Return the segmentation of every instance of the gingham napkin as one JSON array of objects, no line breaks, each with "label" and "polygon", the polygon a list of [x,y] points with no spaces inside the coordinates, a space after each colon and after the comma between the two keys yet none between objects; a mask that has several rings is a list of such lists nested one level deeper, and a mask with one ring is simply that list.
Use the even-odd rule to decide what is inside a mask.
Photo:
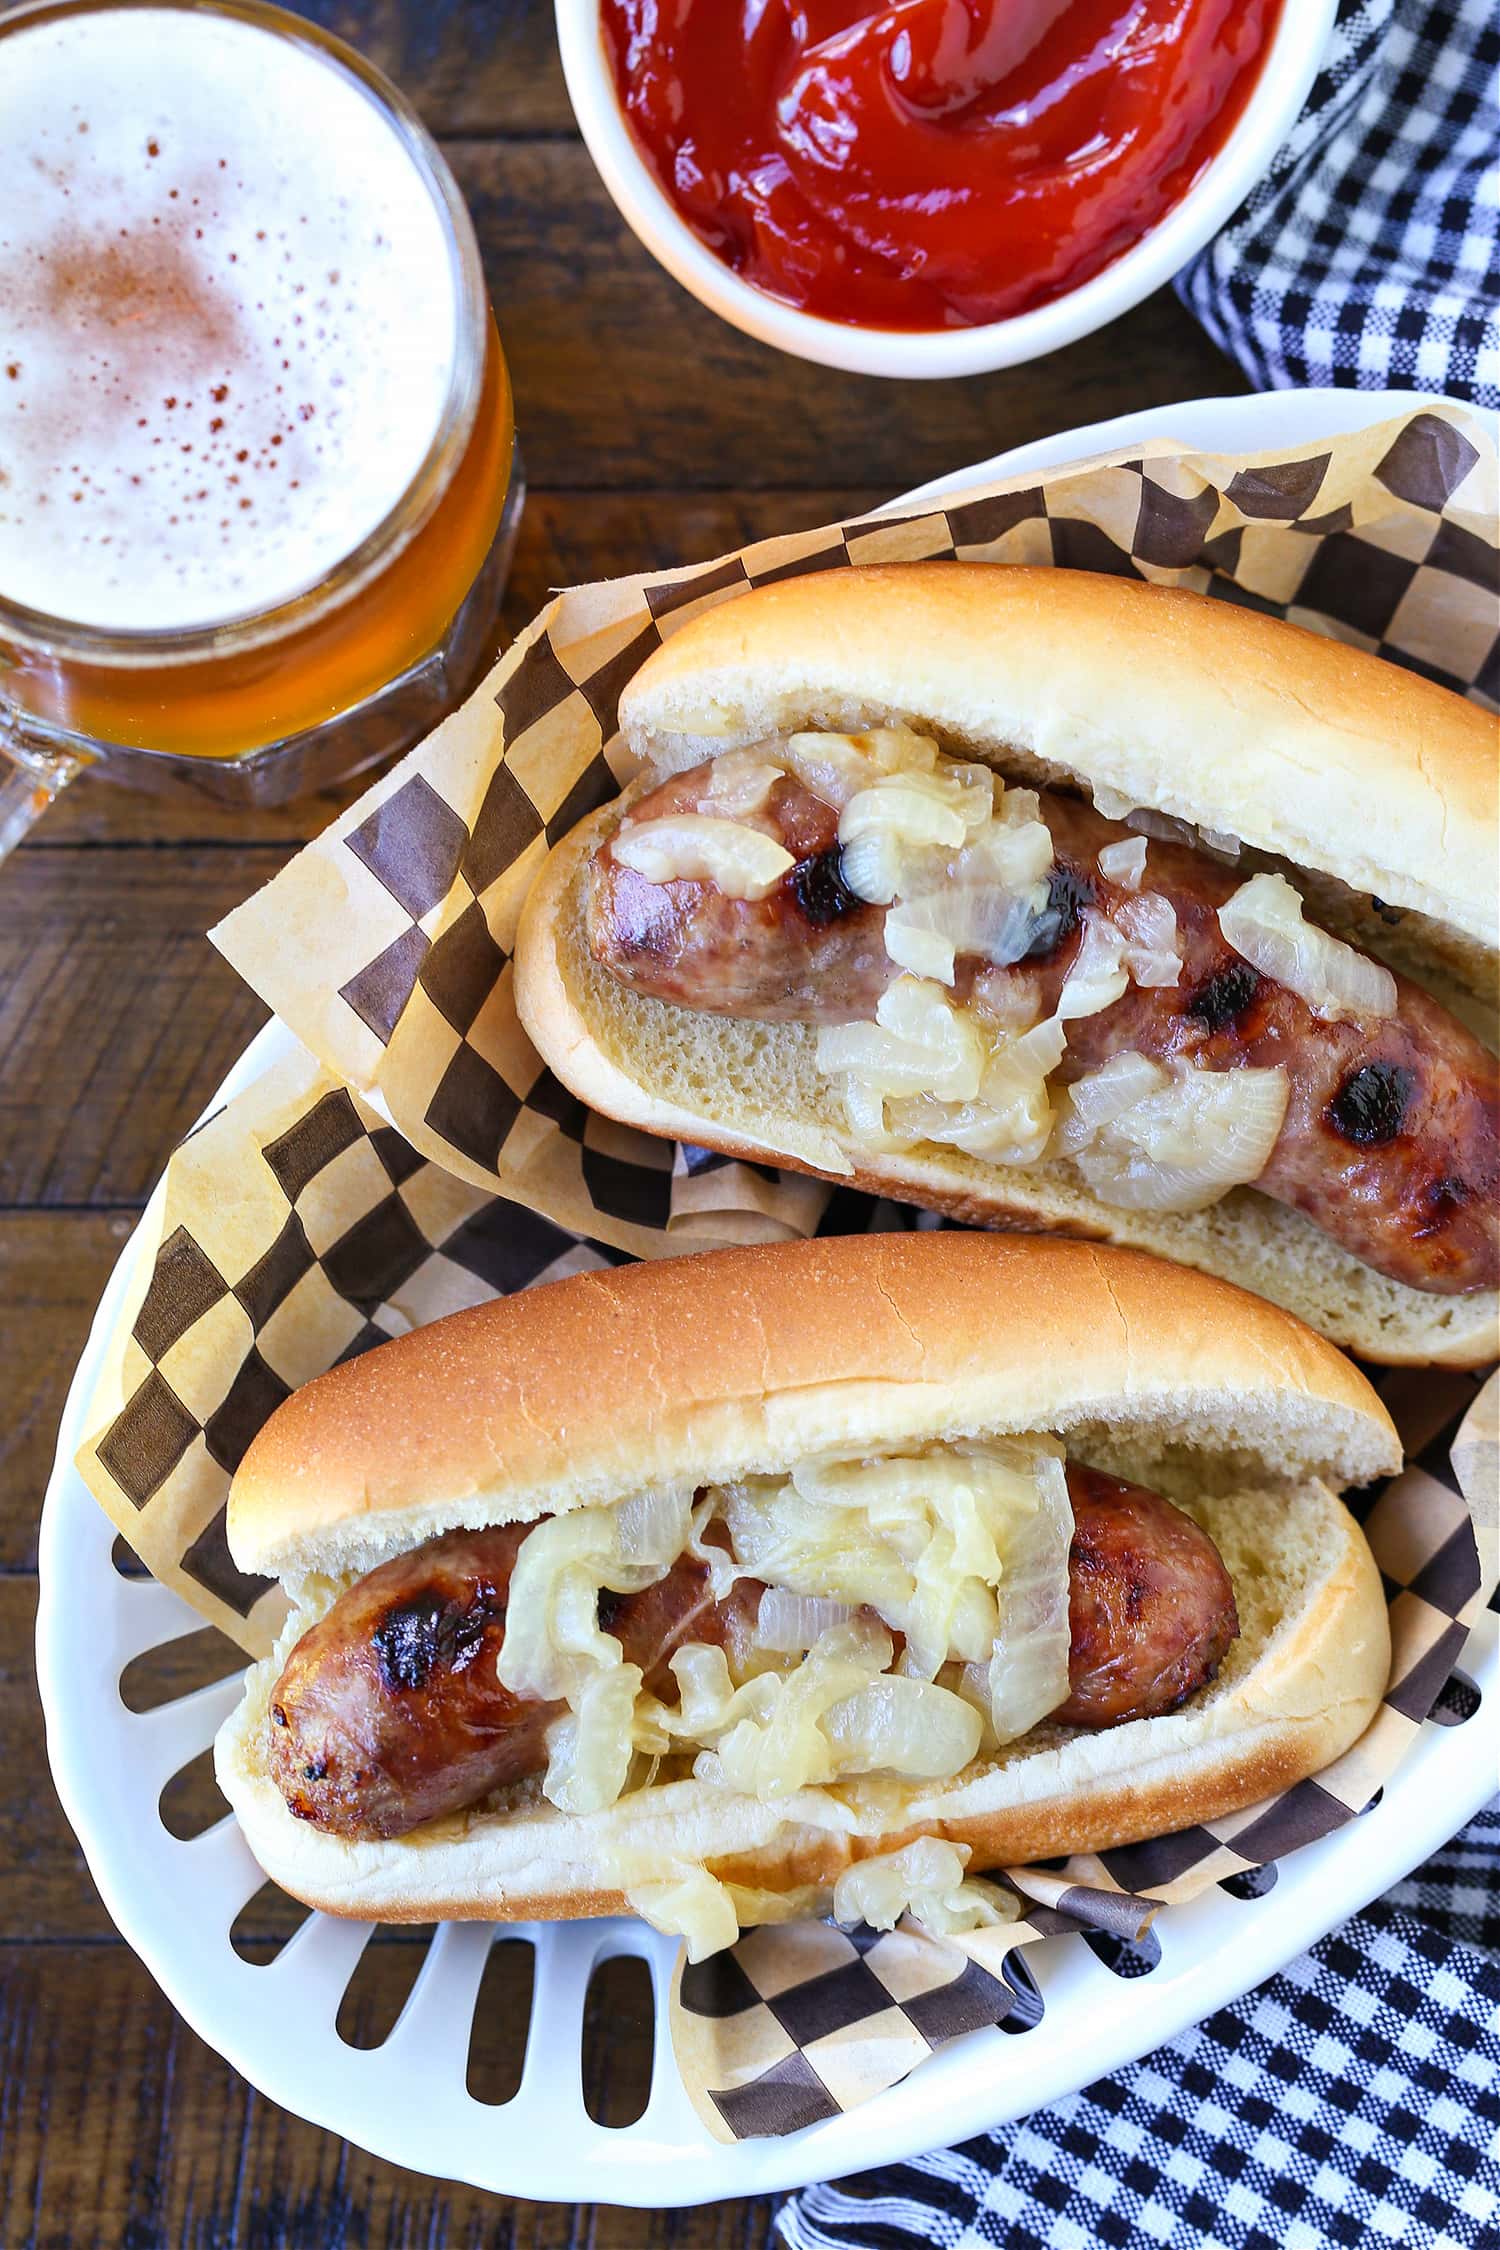
[{"label": "gingham napkin", "polygon": [[1177,277],[1177,291],[1221,348],[1234,355],[1257,386],[1403,387],[1441,393],[1490,407],[1500,406],[1500,17],[1494,0],[1341,0],[1334,37],[1304,112],[1265,178],[1214,242]]},{"label": "gingham napkin", "polygon": [[777,2222],[791,2250],[899,2250],[925,2243],[951,2250],[1313,2250],[1395,2243],[1416,2250],[1483,2250],[1500,2240],[1500,1804],[1494,1805],[1411,1877],[1258,1989],[1130,2068],[1018,2123],[946,2151],[801,2193],[784,2206]]}]

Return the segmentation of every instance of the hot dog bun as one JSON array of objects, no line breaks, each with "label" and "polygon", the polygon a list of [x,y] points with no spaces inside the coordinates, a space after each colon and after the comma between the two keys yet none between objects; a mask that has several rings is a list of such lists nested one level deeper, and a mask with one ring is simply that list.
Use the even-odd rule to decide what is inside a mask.
[{"label": "hot dog bun", "polygon": [[279,1570],[301,1597],[289,1644],[352,1575],[451,1526],[516,1521],[625,1498],[657,1480],[773,1470],[825,1449],[887,1450],[936,1438],[1049,1430],[1081,1458],[1170,1490],[1212,1533],[1234,1581],[1242,1632],[1218,1678],[1179,1712],[1090,1736],[1047,1726],[947,1783],[849,1782],[766,1805],[693,1780],[671,1781],[585,1817],[562,1815],[528,1783],[499,1803],[386,1843],[348,1842],[298,1824],[266,1772],[267,1706],[281,1658],[259,1665],[216,1746],[217,1777],[265,1870],[292,1893],[330,1911],[389,1919],[565,1917],[613,1910],[670,1855],[770,1892],[826,1888],[848,1862],[922,1832],[971,1843],[976,1866],[1107,1846],[1215,1817],[1319,1769],[1357,1738],[1378,1704],[1390,1661],[1385,1607],[1373,1558],[1330,1485],[1364,1481],[1398,1465],[1396,1434],[1369,1384],[1330,1347],[1282,1312],[1206,1276],[1113,1249],[1033,1239],[925,1235],[861,1237],[718,1253],[582,1275],[433,1324],[311,1383],[278,1411],[246,1456],[231,1495],[229,1543],[241,1568]]},{"label": "hot dog bun", "polygon": [[[823,573],[756,589],[689,622],[649,660],[621,697],[621,726],[635,751],[672,770],[796,727],[907,723],[1023,782],[1080,784],[1241,840],[1254,865],[1286,867],[1319,919],[1354,944],[1424,982],[1493,1043],[1500,845],[1494,719],[1425,679],[1277,620],[1194,594],[1076,572],[934,562]],[[1377,1274],[1295,1210],[1245,1188],[1198,1213],[1164,1215],[1105,1206],[1069,1168],[996,1166],[933,1143],[899,1155],[853,1147],[835,1087],[815,1068],[812,1030],[711,1016],[630,991],[594,962],[582,941],[580,896],[587,859],[620,819],[617,804],[592,815],[556,848],[531,890],[517,939],[514,989],[522,1022],[547,1064],[591,1108],[649,1132],[819,1174],[982,1225],[1038,1229],[1136,1246],[1242,1283],[1365,1357],[1390,1363],[1479,1365],[1496,1350],[1497,1293],[1437,1296]]]}]

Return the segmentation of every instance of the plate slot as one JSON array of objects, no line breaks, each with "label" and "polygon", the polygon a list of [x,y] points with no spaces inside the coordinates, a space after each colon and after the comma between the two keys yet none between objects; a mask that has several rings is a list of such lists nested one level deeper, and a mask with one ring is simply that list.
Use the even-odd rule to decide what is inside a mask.
[{"label": "plate slot", "polygon": [[535,1984],[535,1947],[530,1940],[497,1931],[491,1945],[475,2001],[468,2048],[466,2083],[471,2098],[485,2106],[499,2107],[513,2100],[521,2086],[531,2025]]},{"label": "plate slot", "polygon": [[204,1626],[144,1648],[125,1665],[118,1677],[118,1692],[124,1708],[134,1715],[143,1715],[227,1678],[244,1674],[245,1654],[223,1633],[213,1626]]},{"label": "plate slot", "polygon": [[656,2006],[649,1963],[637,1953],[617,1953],[597,1961],[590,1979],[584,2007],[581,2061],[584,2105],[591,2120],[605,2128],[620,2129],[633,2125],[646,2111],[650,2096],[656,2033]]},{"label": "plate slot", "polygon": [[311,1909],[282,1891],[273,1881],[265,1880],[240,1909],[230,1928],[229,1942],[240,1959],[250,1965],[267,1966],[274,1961],[307,1920]]},{"label": "plate slot", "polygon": [[229,1807],[215,1780],[212,1744],[207,1745],[165,1782],[158,1800],[158,1813],[162,1826],[173,1839],[184,1843],[204,1833],[229,1813]]},{"label": "plate slot", "polygon": [[1434,1723],[1450,1727],[1466,1724],[1478,1711],[1482,1702],[1482,1694],[1476,1683],[1461,1671],[1454,1671],[1449,1677],[1434,1704],[1430,1717]]},{"label": "plate slot", "polygon": [[336,2031],[346,2045],[357,2050],[373,2050],[385,2045],[406,2007],[434,1935],[436,1925],[380,1927],[364,1948],[341,1998],[336,2017]]},{"label": "plate slot", "polygon": [[1139,1939],[1127,1939],[1101,1931],[1086,1932],[1084,1941],[1094,1956],[1113,1976],[1128,1980],[1135,1980],[1151,1975],[1160,1964],[1162,1957],[1162,1944],[1154,1928],[1148,1928]]}]

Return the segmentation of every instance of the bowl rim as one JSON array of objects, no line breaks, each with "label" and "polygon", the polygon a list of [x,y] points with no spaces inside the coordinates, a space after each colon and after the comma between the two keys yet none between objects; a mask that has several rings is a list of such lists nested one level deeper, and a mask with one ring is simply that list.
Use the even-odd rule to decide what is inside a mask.
[{"label": "bowl rim", "polygon": [[1097,274],[1050,303],[996,322],[952,330],[888,331],[839,323],[787,304],[734,274],[692,231],[655,178],[620,109],[602,39],[600,0],[554,0],[564,78],[580,132],[609,195],[643,247],[692,295],[744,334],[817,364],[855,373],[934,379],[980,373],[1024,363],[1076,341],[1132,308],[1169,280],[1206,244],[1261,179],[1294,126],[1327,51],[1338,0],[1282,0],[1270,47],[1244,110],[1223,146],[1188,193],[1133,245]]}]

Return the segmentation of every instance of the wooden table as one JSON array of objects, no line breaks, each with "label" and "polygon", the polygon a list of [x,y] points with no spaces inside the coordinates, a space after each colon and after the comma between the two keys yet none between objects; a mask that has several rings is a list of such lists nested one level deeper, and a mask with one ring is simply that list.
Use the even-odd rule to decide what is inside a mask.
[{"label": "wooden table", "polygon": [[[264,1013],[203,940],[205,927],[262,882],[338,808],[331,798],[244,817],[82,784],[0,872],[0,1670],[0,2246],[61,2250],[472,2250],[491,2243],[756,2246],[769,2236],[771,2202],[725,2203],[678,2215],[509,2203],[400,2171],[278,2111],[185,2029],[107,1920],[53,1794],[44,1759],[32,1655],[38,1517],[64,1392],[103,1283],[167,1153],[261,1021]],[[395,76],[440,135],[473,211],[512,371],[531,489],[507,610],[513,629],[535,613],[550,586],[713,553],[762,533],[811,525],[1022,441],[1117,413],[1246,387],[1169,294],[1040,365],[954,384],[887,384],[815,370],[744,340],[694,303],[644,255],[615,213],[573,128],[545,0],[333,0],[306,10],[350,38]],[[639,2106],[650,2030],[628,1993],[596,2010],[602,2098],[612,2116]],[[366,2029],[400,2003],[415,1951],[395,1935],[371,1945]],[[226,1667],[203,1635],[139,1690],[158,1698]],[[242,1934],[248,1948],[276,1942],[272,1914]]]}]

